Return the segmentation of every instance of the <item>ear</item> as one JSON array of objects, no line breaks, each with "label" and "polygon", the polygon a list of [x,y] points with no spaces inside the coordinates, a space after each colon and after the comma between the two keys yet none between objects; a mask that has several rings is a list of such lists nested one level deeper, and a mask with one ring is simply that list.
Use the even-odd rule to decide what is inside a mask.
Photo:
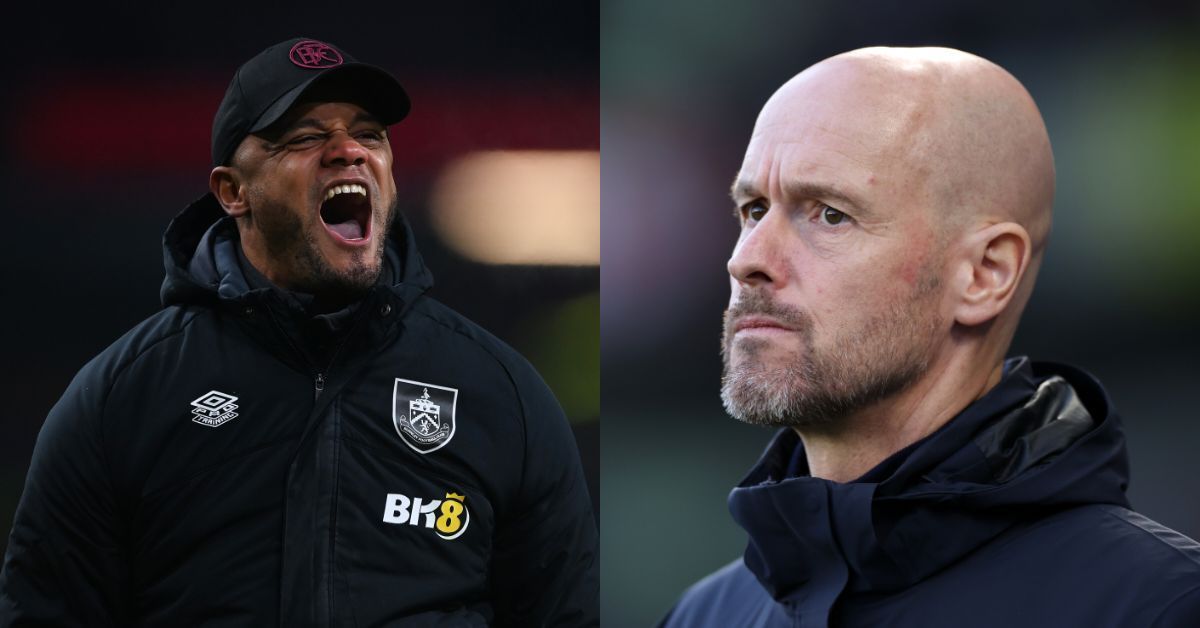
[{"label": "ear", "polygon": [[955,321],[966,326],[975,326],[988,322],[1004,312],[1016,293],[1023,277],[1029,266],[1031,255],[1031,240],[1029,234],[1020,224],[1009,222],[990,225],[968,236],[965,241],[967,257],[961,262],[955,283],[958,290],[958,297],[954,312]]},{"label": "ear", "polygon": [[240,217],[249,213],[249,207],[246,197],[246,189],[239,173],[230,166],[220,166],[213,169],[210,175],[209,186],[211,191],[228,215],[235,217]]}]

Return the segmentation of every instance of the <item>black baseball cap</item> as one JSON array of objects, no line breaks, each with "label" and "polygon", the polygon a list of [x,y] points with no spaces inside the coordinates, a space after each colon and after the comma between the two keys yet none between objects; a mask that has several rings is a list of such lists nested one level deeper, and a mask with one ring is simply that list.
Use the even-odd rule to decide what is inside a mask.
[{"label": "black baseball cap", "polygon": [[303,96],[318,96],[323,100],[352,102],[361,106],[387,126],[399,122],[409,113],[410,102],[404,88],[389,73],[375,66],[358,62],[353,57],[337,46],[309,38],[297,37],[273,45],[246,62],[237,70],[215,115],[212,133],[212,166],[227,165],[237,147],[246,136],[266,129],[276,122]]}]

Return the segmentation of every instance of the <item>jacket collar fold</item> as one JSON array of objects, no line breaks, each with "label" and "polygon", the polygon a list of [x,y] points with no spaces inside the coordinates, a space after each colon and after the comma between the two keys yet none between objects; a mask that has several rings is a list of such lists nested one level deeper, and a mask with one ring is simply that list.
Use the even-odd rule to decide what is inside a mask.
[{"label": "jacket collar fold", "polygon": [[1119,422],[1102,387],[1087,374],[1067,366],[1014,358],[1005,363],[1005,374],[1000,383],[936,432],[889,457],[853,483],[838,483],[809,476],[801,442],[793,429],[780,430],[748,476],[730,493],[729,506],[734,519],[750,534],[744,562],[772,597],[810,618],[827,621],[839,594],[895,591],[928,578],[1029,516],[1085,503],[1126,504],[1127,458]]}]

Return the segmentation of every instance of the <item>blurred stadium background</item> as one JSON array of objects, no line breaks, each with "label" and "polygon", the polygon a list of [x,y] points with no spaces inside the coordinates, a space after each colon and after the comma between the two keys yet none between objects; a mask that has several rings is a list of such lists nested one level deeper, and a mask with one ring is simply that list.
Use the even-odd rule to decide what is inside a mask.
[{"label": "blurred stadium background", "polygon": [[719,402],[718,326],[728,294],[725,262],[737,236],[727,192],[761,105],[778,86],[812,62],[865,45],[947,45],[984,55],[1016,74],[1040,105],[1055,147],[1058,175],[1055,230],[1037,288],[1012,352],[1081,365],[1105,383],[1125,421],[1133,469],[1131,500],[1139,510],[1193,537],[1200,537],[1200,430],[1195,394],[1199,373],[1196,325],[1200,293],[1200,18],[1196,2],[1040,2],[970,3],[947,0],[910,2],[764,1],[757,2],[604,0],[601,11],[603,277],[602,611],[606,627],[648,626],[664,615],[685,586],[742,554],[746,537],[726,513],[725,496],[754,462],[771,433],[727,419]]},{"label": "blurred stadium background", "polygon": [[390,131],[401,211],[409,218],[436,283],[432,294],[516,347],[537,366],[572,419],[595,503],[599,495],[599,248],[598,9],[596,3],[386,3],[341,5],[306,0],[284,3],[95,4],[65,9],[14,8],[3,28],[8,56],[0,117],[3,133],[0,206],[8,229],[2,248],[4,307],[0,445],[0,552],[5,546],[37,431],[48,411],[80,366],[157,308],[163,272],[160,239],[169,219],[208,188],[210,122],[237,65],[273,43],[298,35],[334,42],[361,60],[389,69],[410,92],[413,113]]}]

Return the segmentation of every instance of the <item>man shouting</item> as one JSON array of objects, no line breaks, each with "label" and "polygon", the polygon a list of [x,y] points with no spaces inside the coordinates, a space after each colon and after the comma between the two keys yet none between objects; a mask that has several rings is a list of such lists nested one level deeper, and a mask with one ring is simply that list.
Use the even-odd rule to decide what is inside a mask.
[{"label": "man shouting", "polygon": [[557,402],[531,366],[502,342],[424,294],[432,284],[411,232],[397,216],[388,127],[407,115],[410,99],[395,78],[326,42],[297,38],[269,47],[237,70],[214,119],[209,192],[176,217],[165,233],[164,307],[85,366],[48,417],[39,436],[0,578],[0,625],[484,626],[597,626],[596,530],[574,440]]}]

